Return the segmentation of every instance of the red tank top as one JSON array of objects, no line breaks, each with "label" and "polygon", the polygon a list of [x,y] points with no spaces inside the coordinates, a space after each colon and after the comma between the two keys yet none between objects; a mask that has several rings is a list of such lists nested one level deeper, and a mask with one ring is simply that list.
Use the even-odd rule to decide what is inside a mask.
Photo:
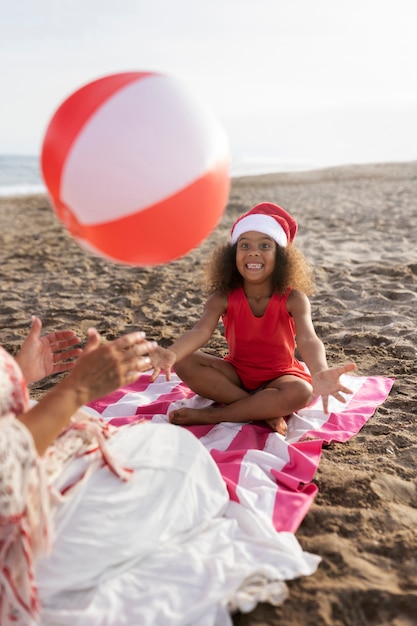
[{"label": "red tank top", "polygon": [[295,324],[286,307],[290,291],[284,295],[273,294],[262,317],[257,317],[253,314],[242,286],[228,295],[228,308],[222,319],[224,324],[226,340],[229,348],[229,354],[224,358],[234,366],[245,388],[249,390],[253,390],[274,379],[286,374],[291,374],[311,382],[311,378],[302,365],[295,357]]}]

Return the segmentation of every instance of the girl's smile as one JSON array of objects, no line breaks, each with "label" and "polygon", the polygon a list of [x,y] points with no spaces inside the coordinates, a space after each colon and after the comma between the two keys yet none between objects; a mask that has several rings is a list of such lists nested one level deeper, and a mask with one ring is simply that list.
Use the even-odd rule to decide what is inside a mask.
[{"label": "girl's smile", "polygon": [[261,263],[247,263],[246,266],[249,269],[261,269],[263,268],[263,264]]},{"label": "girl's smile", "polygon": [[239,272],[244,279],[262,278],[263,279],[269,278],[273,272],[275,264],[275,257],[276,243],[272,238],[262,233],[255,231],[250,231],[241,235],[237,241],[236,256],[236,265]]}]

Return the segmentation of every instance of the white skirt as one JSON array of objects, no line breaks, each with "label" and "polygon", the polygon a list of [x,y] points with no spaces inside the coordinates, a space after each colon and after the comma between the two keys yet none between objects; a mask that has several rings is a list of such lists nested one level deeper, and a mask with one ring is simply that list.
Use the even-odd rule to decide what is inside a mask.
[{"label": "white skirt", "polygon": [[[259,600],[280,603],[286,596],[285,580],[313,573],[318,566],[318,557],[303,552],[294,536],[288,533],[278,533],[237,504],[230,503],[224,482],[216,465],[203,445],[185,429],[168,424],[145,423],[119,429],[109,442],[110,451],[126,466],[134,469],[135,473],[129,482],[123,483],[104,466],[94,471],[54,512],[55,534],[51,554],[37,562],[37,582],[42,605],[41,626],[191,626],[223,626],[231,623],[229,609],[251,610]],[[71,462],[54,486],[61,488],[86,469],[90,459],[83,457]]]}]

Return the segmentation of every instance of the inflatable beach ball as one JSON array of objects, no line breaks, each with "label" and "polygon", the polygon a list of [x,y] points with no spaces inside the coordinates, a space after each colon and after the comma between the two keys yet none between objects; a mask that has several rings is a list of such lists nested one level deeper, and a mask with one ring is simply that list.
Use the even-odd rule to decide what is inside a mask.
[{"label": "inflatable beach ball", "polygon": [[63,224],[84,249],[113,261],[140,266],[162,264],[180,257],[198,245],[217,225],[226,206],[230,187],[228,142],[224,130],[209,110],[191,94],[185,86],[170,76],[157,73],[132,72],[106,76],[83,86],[64,101],[54,114],[46,130],[41,153],[41,170],[54,210]]}]

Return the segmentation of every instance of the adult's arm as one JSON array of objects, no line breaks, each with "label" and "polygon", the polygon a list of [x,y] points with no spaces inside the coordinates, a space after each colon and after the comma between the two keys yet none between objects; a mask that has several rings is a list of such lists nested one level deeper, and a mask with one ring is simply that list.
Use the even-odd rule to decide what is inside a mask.
[{"label": "adult's arm", "polygon": [[31,328],[16,358],[27,384],[29,384],[50,375],[66,371],[70,369],[74,366],[75,360],[82,352],[81,347],[75,347],[81,342],[74,331],[70,330],[58,331],[50,333],[41,337],[42,323],[38,317],[33,316]]},{"label": "adult's arm", "polygon": [[52,389],[43,396],[35,406],[17,417],[31,432],[37,451],[41,456],[69,422],[73,414],[82,406],[136,380],[140,373],[150,368],[150,359],[148,355],[155,349],[157,343],[144,340],[144,333],[137,332],[125,335],[111,342],[101,344],[101,337],[95,329],[90,329],[87,343],[82,354],[77,360],[69,374]]}]

